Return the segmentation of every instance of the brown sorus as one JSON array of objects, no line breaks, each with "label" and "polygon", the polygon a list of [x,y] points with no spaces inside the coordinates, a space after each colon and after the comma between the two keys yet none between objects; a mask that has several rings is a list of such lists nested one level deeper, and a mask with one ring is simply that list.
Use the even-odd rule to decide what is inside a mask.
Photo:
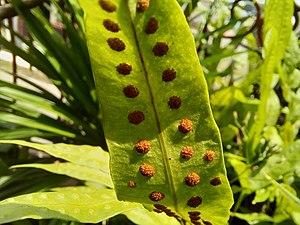
[{"label": "brown sorus", "polygon": [[171,211],[171,210],[167,208],[163,211],[166,213],[170,213]]},{"label": "brown sorus", "polygon": [[104,27],[108,30],[112,32],[116,32],[120,31],[120,28],[118,24],[113,21],[109,19],[105,19],[103,22]]},{"label": "brown sorus", "polygon": [[150,0],[138,0],[137,5],[137,10],[140,12],[144,12],[148,7],[149,9],[150,1]]},{"label": "brown sorus", "polygon": [[221,180],[220,177],[217,177],[213,178],[210,182],[211,185],[216,186],[221,184]]},{"label": "brown sorus", "polygon": [[163,71],[162,80],[165,82],[169,82],[175,79],[176,75],[176,71],[172,68],[171,69],[169,68]]},{"label": "brown sorus", "polygon": [[200,216],[191,216],[190,214],[190,219],[192,220],[196,220],[194,221],[200,220]]},{"label": "brown sorus", "polygon": [[116,7],[117,9],[116,5],[111,2],[112,1],[106,0],[99,0],[98,2],[102,9],[108,12],[112,12],[116,11]]},{"label": "brown sorus", "polygon": [[173,96],[169,99],[168,104],[169,108],[173,109],[177,109],[180,108],[181,104],[181,98],[178,96]]},{"label": "brown sorus", "polygon": [[211,162],[209,161],[213,161],[214,160],[216,155],[214,151],[210,150],[207,150],[204,155],[205,160]]},{"label": "brown sorus", "polygon": [[187,204],[188,206],[196,208],[197,207],[202,203],[202,198],[199,196],[193,196],[195,197],[191,197],[187,202]]},{"label": "brown sorus", "polygon": [[190,146],[186,146],[182,148],[181,153],[182,158],[189,159],[193,156],[193,148]]},{"label": "brown sorus", "polygon": [[151,147],[151,145],[149,141],[147,140],[140,140],[135,144],[135,148],[137,152],[144,154],[144,153],[148,153],[150,151]]},{"label": "brown sorus", "polygon": [[187,213],[191,216],[199,216],[201,213],[198,211],[192,211]]},{"label": "brown sorus", "polygon": [[119,74],[126,75],[130,74],[132,70],[132,66],[128,64],[124,63],[120,63],[116,68],[116,70],[117,70]]},{"label": "brown sorus", "polygon": [[158,213],[162,213],[163,211],[159,209],[153,209],[153,211]]},{"label": "brown sorus", "polygon": [[175,217],[176,214],[170,210],[171,211],[165,211],[166,215],[168,215],[170,217]]},{"label": "brown sorus", "polygon": [[183,133],[187,133],[193,130],[193,125],[192,121],[191,121],[188,119],[183,119],[179,122],[181,123],[178,125],[179,132],[180,131]]},{"label": "brown sorus", "polygon": [[158,22],[156,18],[154,17],[152,17],[148,22],[145,28],[145,33],[148,34],[152,34],[156,32],[158,28]]},{"label": "brown sorus", "polygon": [[207,225],[213,225],[211,222],[207,221],[203,221],[204,224]]},{"label": "brown sorus", "polygon": [[125,45],[123,41],[121,39],[117,38],[111,38],[107,39],[107,42],[111,49],[112,49],[119,52],[124,50],[126,46]]},{"label": "brown sorus", "polygon": [[156,172],[153,166],[152,166],[148,164],[145,163],[141,165],[139,169],[140,173],[144,176],[149,177],[155,176],[154,175]]},{"label": "brown sorus", "polygon": [[163,210],[167,209],[167,207],[163,205],[159,204],[154,204],[154,207],[158,209]]},{"label": "brown sorus", "polygon": [[156,202],[161,200],[165,198],[165,195],[161,192],[157,192],[155,191],[151,193],[150,192],[149,197],[152,201],[156,201]]},{"label": "brown sorus", "polygon": [[161,57],[163,56],[168,52],[169,48],[167,43],[163,42],[157,42],[155,46],[154,46],[152,51],[155,56]]},{"label": "brown sorus", "polygon": [[128,184],[129,187],[132,188],[136,187],[136,182],[134,181],[129,181]]},{"label": "brown sorus", "polygon": [[128,118],[129,122],[136,125],[142,122],[145,118],[144,113],[140,111],[136,111],[132,112],[128,114]]},{"label": "brown sorus", "polygon": [[129,85],[127,86],[123,89],[123,91],[124,95],[129,98],[134,98],[138,96],[139,95],[139,91],[138,88],[133,85]]},{"label": "brown sorus", "polygon": [[189,186],[193,186],[197,185],[200,181],[200,177],[197,173],[193,172],[189,173],[185,178],[185,183]]}]

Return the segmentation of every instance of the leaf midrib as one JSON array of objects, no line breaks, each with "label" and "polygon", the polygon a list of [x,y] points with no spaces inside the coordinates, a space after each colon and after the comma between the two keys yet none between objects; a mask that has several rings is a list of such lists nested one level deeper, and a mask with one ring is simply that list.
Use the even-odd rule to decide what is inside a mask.
[{"label": "leaf midrib", "polygon": [[130,17],[130,12],[128,4],[126,4],[126,8],[128,12],[130,19],[132,28],[134,32],[134,36],[137,47],[138,53],[141,60],[141,63],[145,72],[145,76],[146,82],[148,88],[151,101],[153,108],[155,120],[157,126],[158,134],[158,138],[161,149],[161,150],[163,157],[164,166],[167,177],[169,185],[168,184],[173,201],[175,210],[178,212],[177,196],[176,195],[174,180],[170,164],[168,159],[169,159],[165,141],[162,135],[162,131],[158,115],[156,108],[155,99],[152,90],[151,85],[149,80],[149,76],[145,65],[143,56],[141,52],[141,49],[140,44],[137,37],[137,33],[131,16]]}]

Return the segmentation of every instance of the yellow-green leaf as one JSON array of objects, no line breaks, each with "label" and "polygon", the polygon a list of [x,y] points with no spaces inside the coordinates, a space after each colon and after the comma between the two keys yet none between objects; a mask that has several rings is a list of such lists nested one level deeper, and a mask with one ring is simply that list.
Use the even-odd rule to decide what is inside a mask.
[{"label": "yellow-green leaf", "polygon": [[23,195],[7,199],[0,202],[0,224],[12,222],[13,221],[30,218],[35,219],[44,219],[55,218],[65,220],[78,221],[82,223],[97,223],[120,213],[135,209],[143,208],[141,204],[117,201],[114,190],[108,189],[101,189],[99,190],[86,187],[72,187],[70,188],[64,188],[56,189],[52,192],[42,192]]},{"label": "yellow-green leaf", "polygon": [[[207,87],[197,55],[193,37],[180,7],[175,0],[81,0],[80,2],[85,11],[86,25],[86,34],[94,76],[103,115],[103,126],[111,157],[111,172],[118,198],[122,200],[139,202],[145,204],[155,205],[156,211],[160,210],[183,221],[220,225],[225,224],[229,217],[229,211],[233,202],[232,195],[226,174],[219,131],[213,118],[209,103]],[[189,154],[193,148],[193,154]],[[201,213],[200,217],[196,216]]]}]

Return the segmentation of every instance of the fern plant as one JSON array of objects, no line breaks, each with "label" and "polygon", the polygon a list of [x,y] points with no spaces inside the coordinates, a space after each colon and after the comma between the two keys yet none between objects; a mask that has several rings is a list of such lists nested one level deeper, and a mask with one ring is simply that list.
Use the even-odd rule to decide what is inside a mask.
[{"label": "fern plant", "polygon": [[232,196],[226,176],[219,132],[211,113],[206,84],[196,52],[193,38],[180,8],[175,0],[158,1],[154,0],[125,1],[121,0],[110,1],[104,0],[80,1],[86,13],[86,35],[96,84],[103,86],[98,92],[103,115],[103,124],[105,135],[111,156],[111,165],[112,175],[118,198],[122,200],[139,202],[145,204],[154,205],[154,210],[175,217],[184,222],[188,221],[197,224],[224,224],[228,219],[228,213],[232,203]]}]

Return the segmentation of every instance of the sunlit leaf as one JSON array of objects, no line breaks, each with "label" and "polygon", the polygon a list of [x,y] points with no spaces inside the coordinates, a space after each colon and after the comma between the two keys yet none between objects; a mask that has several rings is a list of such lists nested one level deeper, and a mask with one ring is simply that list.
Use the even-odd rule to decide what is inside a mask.
[{"label": "sunlit leaf", "polygon": [[140,209],[131,210],[124,213],[122,213],[128,217],[128,219],[129,219],[136,224],[141,225],[153,225],[162,224],[175,225],[179,225],[180,223],[174,217],[170,217],[163,213],[158,214],[158,213],[148,211],[148,210],[144,208],[140,208]]},{"label": "sunlit leaf", "polygon": [[257,148],[261,139],[261,134],[268,118],[267,109],[268,111],[269,101],[271,94],[271,85],[273,77],[273,73],[280,63],[284,56],[285,50],[289,42],[292,31],[292,27],[293,5],[293,1],[287,0],[278,1],[276,0],[266,0],[264,23],[264,64],[261,72],[260,93],[260,98],[261,102],[258,109],[257,118],[249,133],[249,138],[246,144],[246,153],[247,159],[251,162],[259,156],[260,152]]},{"label": "sunlit leaf", "polygon": [[273,218],[272,217],[267,215],[268,214],[260,213],[250,213],[246,214],[238,213],[231,213],[231,216],[237,217],[248,222],[250,225],[259,224],[262,222],[273,222]]},{"label": "sunlit leaf", "polygon": [[42,169],[50,172],[58,174],[65,175],[81,180],[86,181],[91,181],[100,183],[105,185],[108,187],[113,187],[110,175],[109,173],[102,172],[101,170],[95,169],[89,167],[77,165],[72,163],[67,163],[45,164],[40,164],[37,163],[33,164],[29,164],[17,165],[10,167],[13,168],[28,168],[26,167],[37,168]]},{"label": "sunlit leaf", "polygon": [[16,144],[33,148],[39,150],[43,151],[55,157],[59,158],[64,159],[73,163],[76,164],[100,170],[107,173],[109,172],[108,163],[109,157],[108,153],[101,149],[101,147],[97,147],[85,145],[74,145],[61,143],[57,144],[41,144],[29,142],[18,140],[9,140],[5,141],[0,139],[0,143],[5,143]]},{"label": "sunlit leaf", "polygon": [[[96,85],[103,113],[103,124],[105,135],[111,156],[111,171],[118,199],[149,204],[159,203],[167,207],[166,213],[191,222],[191,217],[187,212],[196,211],[201,212],[201,218],[196,218],[201,222],[208,221],[216,225],[223,225],[228,220],[230,208],[232,204],[232,194],[226,176],[219,132],[211,113],[206,83],[197,55],[193,38],[180,7],[175,0],[151,0],[148,8],[149,1],[101,0],[84,1],[80,1],[86,13],[86,32],[89,49]],[[192,158],[188,159],[182,156],[181,151],[186,146],[192,147],[194,152]],[[146,146],[150,143],[151,147],[149,151],[134,146],[138,143]],[[183,120],[187,126],[179,125]]]},{"label": "sunlit leaf", "polygon": [[116,198],[114,190],[108,189],[102,189],[98,190],[85,187],[72,187],[70,188],[65,188],[57,189],[53,192],[46,192],[34,193],[10,198],[0,202],[0,223],[8,223],[12,221],[29,218],[36,219],[45,219],[54,218],[66,220],[77,221],[84,223],[97,223],[118,214],[130,210],[142,208],[141,204],[118,201]]}]

